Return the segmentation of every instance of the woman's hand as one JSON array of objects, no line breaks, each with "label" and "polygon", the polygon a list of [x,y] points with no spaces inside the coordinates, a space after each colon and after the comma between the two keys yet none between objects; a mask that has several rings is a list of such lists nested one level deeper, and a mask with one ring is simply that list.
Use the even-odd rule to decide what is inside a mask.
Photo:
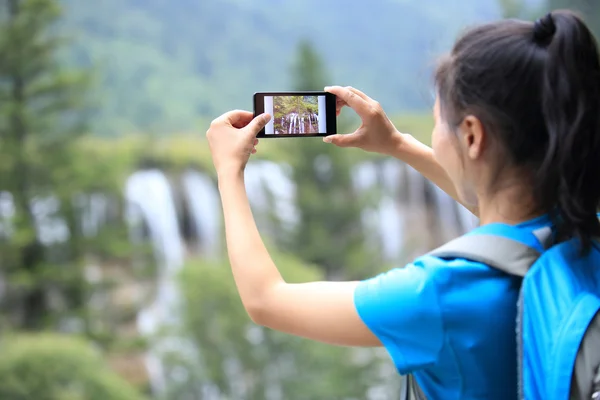
[{"label": "woman's hand", "polygon": [[256,153],[256,146],[258,143],[256,136],[265,126],[271,118],[268,114],[262,114],[253,119],[253,113],[246,111],[235,110],[224,114],[213,121],[207,132],[207,136],[214,165],[218,175],[225,173],[232,173],[236,174],[242,172],[251,154]]},{"label": "woman's hand", "polygon": [[402,134],[398,132],[381,107],[379,103],[369,97],[357,89],[350,87],[333,86],[324,88],[326,91],[337,96],[336,113],[339,114],[344,106],[348,106],[354,110],[361,118],[362,124],[354,133],[341,135],[332,135],[324,138],[325,142],[332,143],[340,147],[355,147],[367,151],[390,155],[394,155],[402,140]]}]

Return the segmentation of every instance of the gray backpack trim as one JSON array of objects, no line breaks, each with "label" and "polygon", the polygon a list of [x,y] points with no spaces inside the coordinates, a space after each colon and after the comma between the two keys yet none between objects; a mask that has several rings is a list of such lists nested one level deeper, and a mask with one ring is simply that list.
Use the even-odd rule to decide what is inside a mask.
[{"label": "gray backpack trim", "polygon": [[586,399],[592,399],[596,400],[600,399],[600,312],[598,312],[588,327],[577,354],[574,372],[571,384],[571,400]]},{"label": "gray backpack trim", "polygon": [[462,258],[481,263],[515,276],[525,276],[530,266],[539,258],[540,253],[534,249],[509,239],[493,235],[481,234],[483,235],[475,235],[463,236],[451,241],[437,249],[429,253],[429,255],[441,258]]},{"label": "gray backpack trim", "polygon": [[401,393],[400,400],[428,400],[422,391],[413,375],[409,374],[404,377],[404,382]]},{"label": "gray backpack trim", "polygon": [[[461,258],[485,264],[491,267],[515,276],[523,277],[541,254],[536,250],[516,241],[493,235],[476,234],[458,237],[428,254],[440,258]],[[571,386],[570,400],[600,400],[600,311],[590,324],[580,345],[576,359]],[[402,400],[421,400],[426,398],[413,377],[408,375]],[[519,398],[523,398],[521,373],[522,347],[520,323],[522,312],[522,301],[519,301],[518,310],[517,334],[519,369]],[[544,248],[551,246],[552,232],[551,227],[544,227],[533,232]]]}]

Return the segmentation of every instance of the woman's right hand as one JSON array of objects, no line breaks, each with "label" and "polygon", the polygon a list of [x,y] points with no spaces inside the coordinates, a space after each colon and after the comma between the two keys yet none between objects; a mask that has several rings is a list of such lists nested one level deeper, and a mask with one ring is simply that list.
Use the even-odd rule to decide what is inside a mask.
[{"label": "woman's right hand", "polygon": [[358,114],[362,121],[361,125],[354,133],[346,134],[339,134],[327,136],[323,140],[328,143],[332,143],[340,147],[354,147],[362,149],[366,151],[391,155],[395,153],[402,141],[403,135],[396,129],[383,110],[379,103],[369,97],[357,89],[350,87],[331,86],[324,90],[337,96],[336,113],[339,116],[341,109],[345,106],[350,107]]}]

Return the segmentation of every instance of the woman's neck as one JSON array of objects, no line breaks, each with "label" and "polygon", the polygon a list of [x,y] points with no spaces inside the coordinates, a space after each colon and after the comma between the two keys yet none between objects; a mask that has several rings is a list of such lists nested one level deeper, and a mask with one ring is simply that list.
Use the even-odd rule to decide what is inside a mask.
[{"label": "woman's neck", "polygon": [[489,195],[479,195],[478,199],[479,216],[481,225],[492,223],[504,223],[512,225],[521,223],[543,215],[545,212],[537,206],[531,189],[531,185],[513,185],[501,187]]}]

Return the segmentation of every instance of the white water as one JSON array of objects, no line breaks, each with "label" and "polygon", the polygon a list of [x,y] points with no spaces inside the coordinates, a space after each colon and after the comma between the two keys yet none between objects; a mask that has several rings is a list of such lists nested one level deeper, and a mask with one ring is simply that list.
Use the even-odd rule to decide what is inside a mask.
[{"label": "white water", "polygon": [[221,214],[220,199],[214,183],[209,177],[193,170],[187,170],[182,177],[182,181],[184,193],[196,233],[200,250],[203,255],[210,257],[216,257],[219,253],[221,242]]},{"label": "white water", "polygon": [[[356,190],[363,192],[377,188],[381,191],[381,201],[375,210],[364,210],[362,217],[365,228],[377,231],[384,259],[390,261],[397,261],[402,255],[406,241],[411,239],[411,235],[428,234],[434,234],[444,242],[467,232],[476,227],[478,223],[477,218],[434,184],[426,180],[413,168],[396,160],[388,160],[377,164],[371,163],[364,163],[356,166],[353,172],[353,183]],[[426,191],[432,193],[435,232],[428,232],[427,219],[427,203],[425,195]],[[421,245],[409,254],[420,254],[431,249],[430,243],[419,241]]]},{"label": "white water", "polygon": [[[174,325],[179,321],[177,312],[180,299],[175,280],[176,276],[183,264],[184,260],[183,242],[179,230],[176,212],[170,185],[165,175],[160,170],[146,170],[136,172],[128,178],[125,187],[125,194],[128,208],[127,213],[128,221],[134,232],[139,232],[135,236],[139,236],[140,226],[143,222],[147,227],[152,242],[159,267],[157,277],[156,294],[154,300],[143,309],[138,315],[138,327],[141,333],[148,336],[156,335],[159,329],[167,326]],[[146,358],[148,371],[153,388],[157,393],[162,393],[165,388],[164,369],[159,356],[160,351],[168,343],[155,341]]]},{"label": "white water", "polygon": [[84,236],[89,237],[93,237],[98,234],[102,226],[107,223],[112,204],[106,195],[99,193],[88,195],[80,195],[75,198],[75,204],[81,212],[81,226]]},{"label": "white water", "polygon": [[[315,129],[315,125],[319,125],[319,118],[317,114],[313,113],[307,114],[291,113],[281,118],[281,123],[282,127],[286,130],[288,134],[293,134],[316,133],[320,129]],[[308,125],[308,133],[306,128]]]},{"label": "white water", "polygon": [[253,208],[253,212],[264,217],[270,213],[274,213],[277,219],[284,225],[291,227],[297,223],[299,216],[295,203],[296,189],[294,182],[289,178],[289,168],[283,165],[268,161],[260,161],[258,162],[252,162],[247,165],[245,172],[245,182],[249,200]]}]

